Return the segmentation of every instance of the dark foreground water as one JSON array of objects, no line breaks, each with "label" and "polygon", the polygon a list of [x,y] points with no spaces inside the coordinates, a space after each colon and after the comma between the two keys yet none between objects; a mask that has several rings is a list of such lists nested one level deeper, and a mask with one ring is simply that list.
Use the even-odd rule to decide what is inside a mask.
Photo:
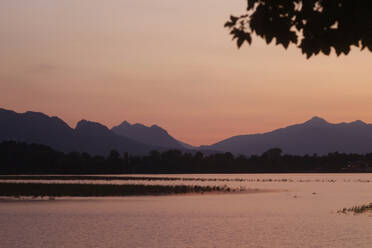
[{"label": "dark foreground water", "polygon": [[233,181],[145,181],[151,184],[170,184],[227,185],[235,188],[240,187],[264,189],[287,190],[274,192],[243,194],[218,194],[105,198],[61,198],[54,201],[42,200],[0,200],[0,247],[162,247],[343,247],[372,247],[372,218],[370,213],[355,215],[337,214],[337,209],[372,202],[372,174],[309,174],[251,175],[237,174],[233,175],[176,175],[184,178],[233,179]]}]

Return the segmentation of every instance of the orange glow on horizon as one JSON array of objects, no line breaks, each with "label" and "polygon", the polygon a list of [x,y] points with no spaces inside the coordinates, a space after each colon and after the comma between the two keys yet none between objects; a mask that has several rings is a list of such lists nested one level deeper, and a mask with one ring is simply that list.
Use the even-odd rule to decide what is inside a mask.
[{"label": "orange glow on horizon", "polygon": [[371,52],[354,50],[347,56],[336,57],[334,53],[329,57],[321,55],[308,60],[296,49],[292,47],[287,50],[273,45],[268,46],[256,37],[251,47],[245,46],[239,51],[222,25],[230,14],[242,12],[246,1],[207,0],[198,2],[165,0],[153,1],[100,1],[96,0],[72,1],[23,0],[19,1],[5,0],[0,3],[0,31],[2,38],[0,46],[0,107],[22,112],[29,110],[42,112],[60,117],[73,127],[81,119],[96,121],[111,127],[127,120],[132,123],[156,124],[166,129],[174,137],[192,145],[211,144],[234,135],[263,132],[305,121],[316,115],[334,123],[359,119],[372,123],[371,106],[372,81],[370,76]]}]

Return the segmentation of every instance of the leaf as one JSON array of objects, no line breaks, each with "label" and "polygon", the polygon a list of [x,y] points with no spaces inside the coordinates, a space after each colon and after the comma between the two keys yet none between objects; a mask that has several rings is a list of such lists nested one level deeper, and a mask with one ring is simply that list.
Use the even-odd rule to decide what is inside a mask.
[{"label": "leaf", "polygon": [[224,25],[224,27],[229,28],[233,27],[235,25],[229,21],[227,21]]},{"label": "leaf", "polygon": [[331,50],[329,46],[324,46],[326,47],[322,47],[321,52],[322,50],[323,54],[328,55],[330,54]]},{"label": "leaf", "polygon": [[[252,39],[250,35],[246,34],[247,30],[252,33],[261,38],[268,44],[272,43],[275,38],[276,45],[282,45],[286,50],[292,42],[309,58],[314,55],[321,53],[329,56],[332,51],[332,47],[335,49],[337,56],[350,54],[351,46],[355,46],[372,52],[372,17],[371,13],[372,7],[372,1],[353,0],[296,0],[292,1],[286,0],[273,1],[265,0],[245,0],[248,4],[245,14],[238,16],[230,16],[229,20],[225,23],[225,27],[232,29],[236,28],[239,32],[230,33],[237,41],[239,48],[243,45],[245,40],[251,45]],[[303,40],[307,40],[304,44]]]},{"label": "leaf", "polygon": [[284,40],[283,39],[282,44],[285,49],[287,49],[289,45],[289,40]]},{"label": "leaf", "polygon": [[269,32],[265,37],[266,43],[269,44],[270,44],[273,39],[273,34],[272,36]]},{"label": "leaf", "polygon": [[339,56],[341,55],[342,51],[342,50],[339,46],[335,46],[336,55]]},{"label": "leaf", "polygon": [[252,39],[250,33],[246,33],[246,40],[249,44],[250,46],[252,42]]},{"label": "leaf", "polygon": [[239,19],[239,18],[232,15],[230,16],[230,20],[225,23],[224,26],[224,27],[231,28],[236,25],[236,24]]},{"label": "leaf", "polygon": [[240,48],[245,40],[243,37],[239,37],[237,41],[237,45],[239,49]]},{"label": "leaf", "polygon": [[231,22],[235,24],[239,19],[239,18],[232,15],[230,17]]},{"label": "leaf", "polygon": [[350,51],[350,46],[345,46],[343,49],[343,52],[346,56]]}]

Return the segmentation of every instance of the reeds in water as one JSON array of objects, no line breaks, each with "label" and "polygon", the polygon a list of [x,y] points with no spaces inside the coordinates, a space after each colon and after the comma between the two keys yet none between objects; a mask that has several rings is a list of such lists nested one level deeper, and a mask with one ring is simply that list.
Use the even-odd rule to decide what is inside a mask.
[{"label": "reeds in water", "polygon": [[371,203],[357,206],[354,206],[350,208],[343,208],[343,209],[338,211],[338,213],[345,213],[343,214],[350,213],[359,214],[367,212],[372,211],[372,201]]},{"label": "reeds in water", "polygon": [[133,184],[123,184],[119,185],[113,184],[80,184],[36,183],[0,183],[0,196],[17,197],[21,196],[40,197],[48,196],[49,197],[74,196],[84,197],[89,196],[93,197],[98,196],[127,196],[150,195],[162,195],[179,194],[196,193],[219,192],[231,192],[235,190],[225,186],[216,186],[170,185],[155,185]]}]

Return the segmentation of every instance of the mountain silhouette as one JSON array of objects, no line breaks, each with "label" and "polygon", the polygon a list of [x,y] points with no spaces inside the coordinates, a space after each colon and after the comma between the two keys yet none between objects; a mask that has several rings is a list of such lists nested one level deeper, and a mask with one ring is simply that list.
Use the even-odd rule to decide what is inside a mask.
[{"label": "mountain silhouette", "polygon": [[281,128],[270,132],[259,134],[241,135],[232,137],[209,146],[201,146],[201,148],[231,152],[235,154],[244,154],[248,155],[257,154],[261,154],[271,148],[276,147],[281,148],[284,153],[298,155],[312,154],[315,153],[322,155],[332,152],[359,153],[367,153],[372,151],[372,125],[363,122],[359,120],[353,122],[333,124],[328,122],[322,118],[318,117],[314,117],[309,120],[301,124],[292,125],[285,128]]},{"label": "mountain silhouette", "polygon": [[23,141],[29,143],[45,144],[61,151],[74,151],[79,149],[75,141],[75,137],[74,130],[70,128],[67,124],[57,117],[50,117],[42,113],[34,112],[29,111],[21,114],[8,110],[0,109],[0,140],[8,140]]},{"label": "mountain silhouette", "polygon": [[127,137],[145,144],[171,149],[178,149],[182,150],[187,149],[192,149],[193,147],[185,143],[179,141],[174,138],[164,129],[156,125],[152,125],[151,128],[141,124],[133,124],[133,125],[126,121],[124,121],[119,125],[112,128],[111,130],[115,133],[124,137]]},{"label": "mountain silhouette", "polygon": [[159,149],[159,147],[145,144],[139,142],[116,134],[103,125],[95,122],[83,120],[78,123],[74,130],[63,121],[57,117],[50,117],[42,113],[34,112],[18,113],[8,110],[0,109],[0,141],[11,140],[48,145],[57,150],[65,152],[71,152],[75,151],[82,152],[87,152],[96,155],[107,155],[113,148],[121,153],[124,152],[141,155],[146,154],[152,150]]},{"label": "mountain silhouette", "polygon": [[81,120],[77,125],[75,129],[76,136],[78,140],[79,147],[83,151],[94,154],[107,154],[113,149],[122,152],[127,152],[133,154],[147,154],[151,150],[160,149],[156,146],[152,146],[138,142],[129,138],[123,137],[114,133],[105,126],[99,123],[85,120]]},{"label": "mountain silhouette", "polygon": [[234,154],[255,155],[261,154],[272,148],[281,148],[284,153],[296,155],[315,154],[323,155],[333,152],[356,153],[368,153],[372,151],[372,124],[367,124],[359,120],[347,123],[341,123],[333,124],[320,117],[314,117],[304,123],[293,125],[266,133],[235,136],[221,141],[212,145],[195,148],[175,139],[164,129],[156,125],[149,127],[139,124],[131,124],[126,121],[111,129],[99,123],[85,120],[81,120],[74,129],[57,117],[51,117],[39,112],[33,112],[17,113],[13,111],[0,108],[0,141],[12,140],[47,145],[57,150],[65,152],[86,152],[96,155],[107,155],[113,148],[121,153],[126,152],[136,155],[146,155],[152,150],[159,150],[176,149],[195,152],[199,150],[206,154],[222,152],[230,152]]}]

